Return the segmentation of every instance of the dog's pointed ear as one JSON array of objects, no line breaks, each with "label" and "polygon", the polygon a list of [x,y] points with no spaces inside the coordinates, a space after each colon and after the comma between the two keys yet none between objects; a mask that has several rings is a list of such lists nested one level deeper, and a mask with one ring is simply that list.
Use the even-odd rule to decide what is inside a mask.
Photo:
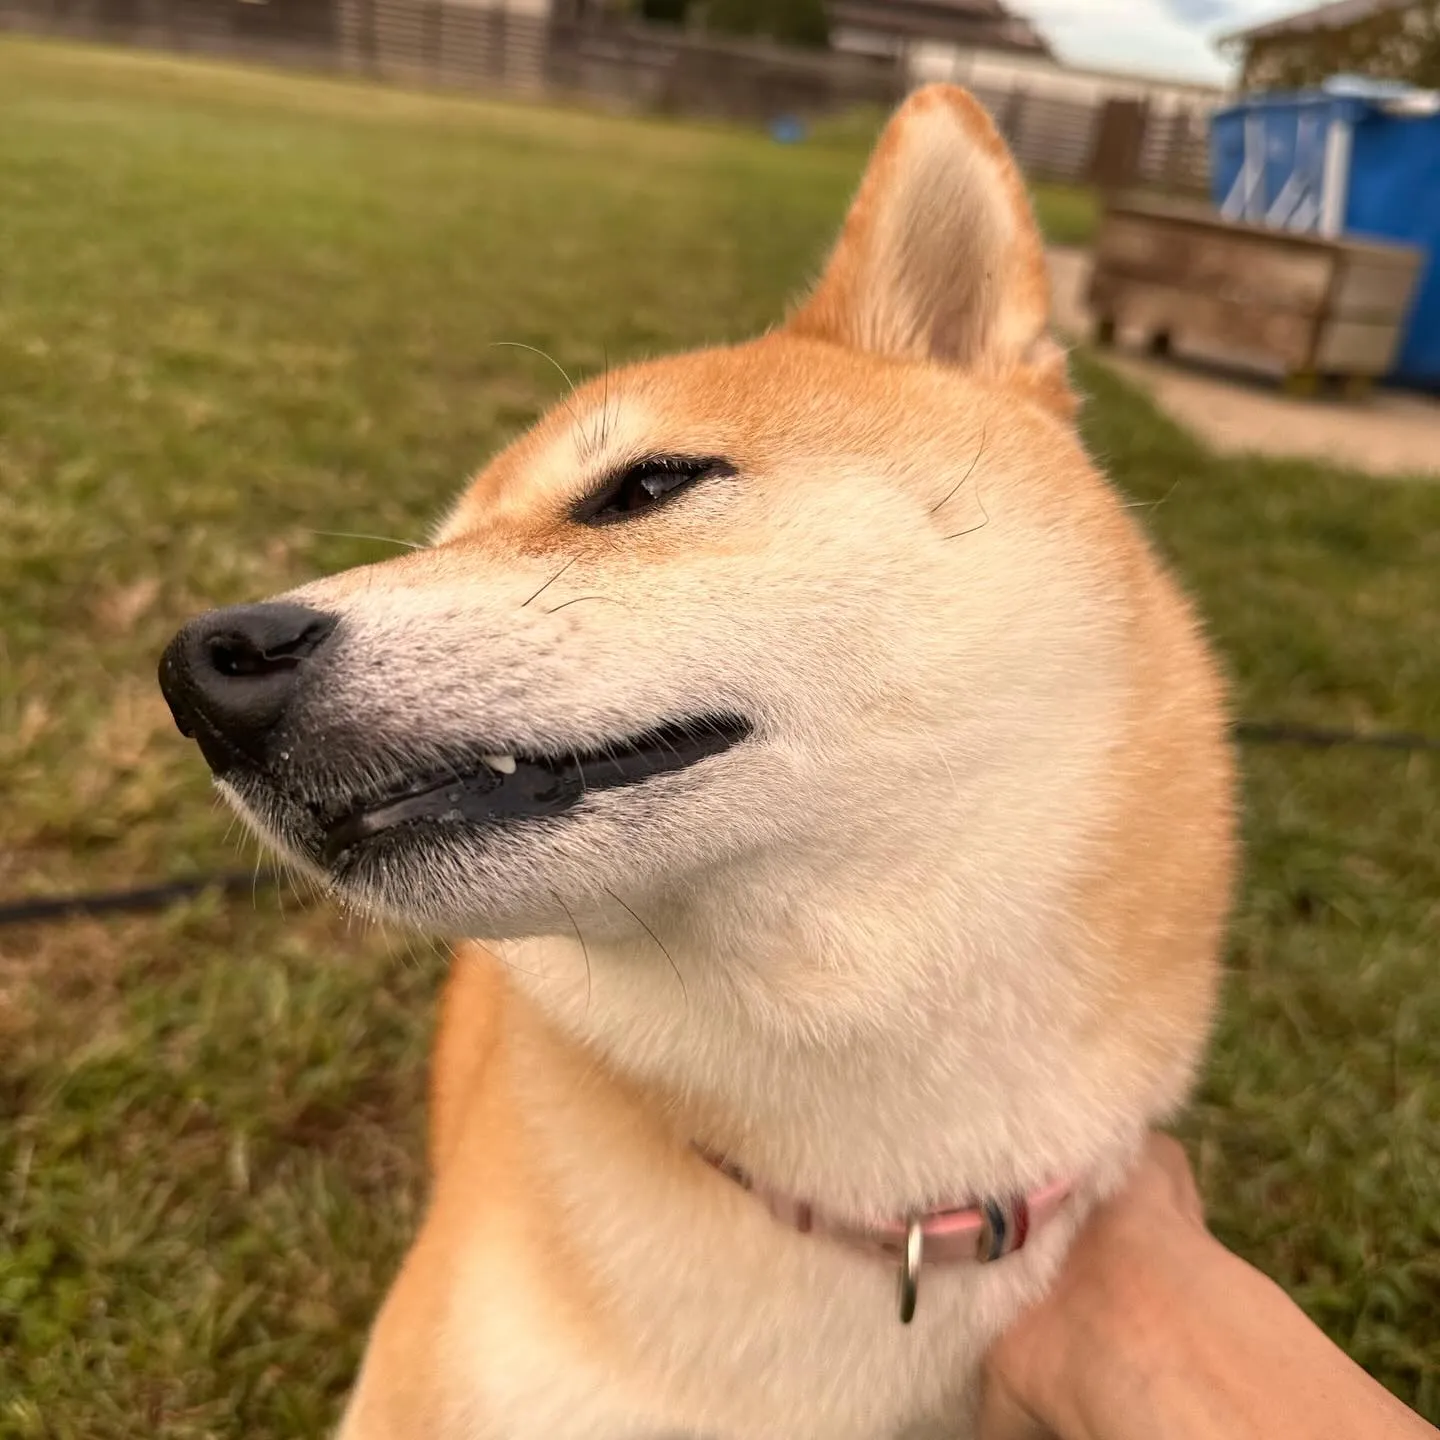
[{"label": "dog's pointed ear", "polygon": [[1075,408],[1062,349],[1049,334],[1049,287],[1044,248],[1022,180],[1006,146],[982,107],[969,94],[953,86],[932,85],[914,92],[891,119],[877,145],[824,274],[812,295],[787,322],[788,331],[895,358],[928,359],[1026,383],[1047,403],[1068,413]]}]

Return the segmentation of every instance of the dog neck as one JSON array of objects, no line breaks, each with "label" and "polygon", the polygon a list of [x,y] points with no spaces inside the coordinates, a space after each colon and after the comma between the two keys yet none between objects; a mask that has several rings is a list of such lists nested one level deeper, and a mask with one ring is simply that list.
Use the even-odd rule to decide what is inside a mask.
[{"label": "dog neck", "polygon": [[[685,913],[662,904],[639,908],[649,930],[620,940],[592,934],[544,937],[500,946],[516,980],[572,1040],[656,1097],[678,1144],[696,1143],[725,1156],[771,1187],[818,1198],[839,1211],[899,1213],[973,1194],[1027,1191],[1080,1168],[1112,1142],[1103,1122],[1082,1133],[1104,1105],[1074,1105],[1077,1086],[1086,1085],[1078,1037],[1084,1026],[1064,973],[1076,958],[1053,901],[1029,886],[1030,905],[961,917],[967,887],[951,881],[904,906],[848,876],[835,875],[796,906],[775,890],[751,891],[751,903],[719,911],[692,897]],[[989,893],[1014,895],[1017,889],[997,884]]]}]

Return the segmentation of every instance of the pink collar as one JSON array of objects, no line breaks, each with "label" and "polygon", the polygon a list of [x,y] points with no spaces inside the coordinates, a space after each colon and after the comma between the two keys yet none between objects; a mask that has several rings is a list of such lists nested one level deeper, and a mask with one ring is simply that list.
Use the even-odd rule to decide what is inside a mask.
[{"label": "pink collar", "polygon": [[1032,1236],[1058,1214],[1073,1188],[1072,1181],[1058,1181],[1019,1198],[987,1199],[971,1207],[942,1209],[861,1226],[829,1215],[810,1202],[785,1195],[761,1185],[734,1163],[703,1150],[699,1152],[709,1164],[763,1201],[776,1219],[803,1234],[821,1233],[873,1254],[900,1261],[900,1319],[907,1324],[913,1316],[921,1264],[987,1263],[1021,1250]]}]

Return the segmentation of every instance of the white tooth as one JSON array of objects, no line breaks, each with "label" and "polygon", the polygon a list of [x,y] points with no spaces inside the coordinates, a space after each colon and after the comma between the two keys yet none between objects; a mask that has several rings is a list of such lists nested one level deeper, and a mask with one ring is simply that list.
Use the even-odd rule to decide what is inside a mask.
[{"label": "white tooth", "polygon": [[482,761],[493,770],[506,775],[511,775],[516,772],[517,764],[515,757],[509,754],[488,754],[481,757]]}]

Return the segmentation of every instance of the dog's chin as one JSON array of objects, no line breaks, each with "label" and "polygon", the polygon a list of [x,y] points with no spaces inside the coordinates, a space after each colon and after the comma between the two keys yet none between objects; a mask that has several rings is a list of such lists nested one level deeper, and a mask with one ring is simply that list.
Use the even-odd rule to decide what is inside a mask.
[{"label": "dog's chin", "polygon": [[431,929],[508,938],[546,928],[567,911],[559,890],[587,889],[597,869],[625,869],[627,828],[636,840],[693,785],[690,771],[749,737],[749,723],[726,717],[663,727],[599,751],[555,756],[489,755],[410,773],[361,793],[301,794],[261,772],[229,772],[217,781],[222,793],[261,840],[346,906],[374,916]]}]

